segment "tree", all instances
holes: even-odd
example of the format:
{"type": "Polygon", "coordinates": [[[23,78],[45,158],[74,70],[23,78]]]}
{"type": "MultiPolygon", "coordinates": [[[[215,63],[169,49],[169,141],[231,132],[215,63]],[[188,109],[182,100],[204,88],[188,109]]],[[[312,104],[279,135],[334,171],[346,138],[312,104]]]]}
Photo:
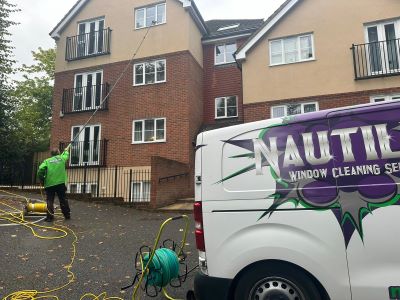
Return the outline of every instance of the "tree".
{"type": "Polygon", "coordinates": [[[15,82],[15,87],[12,94],[18,110],[15,114],[15,118],[18,128],[17,135],[19,140],[23,145],[27,152],[43,151],[48,149],[49,145],[50,133],[51,107],[53,92],[53,85],[55,66],[55,49],[44,50],[40,47],[37,52],[31,51],[35,62],[32,66],[23,65],[20,69],[23,74],[23,80],[15,82]]]}
{"type": "Polygon", "coordinates": [[[15,149],[19,149],[16,146],[16,141],[13,135],[14,133],[14,127],[12,123],[14,108],[10,94],[10,84],[9,75],[13,73],[12,67],[15,62],[12,58],[12,52],[13,48],[11,44],[10,37],[9,28],[17,23],[10,20],[10,14],[17,11],[16,6],[10,3],[6,0],[0,0],[0,161],[1,165],[13,158],[15,149]]]}

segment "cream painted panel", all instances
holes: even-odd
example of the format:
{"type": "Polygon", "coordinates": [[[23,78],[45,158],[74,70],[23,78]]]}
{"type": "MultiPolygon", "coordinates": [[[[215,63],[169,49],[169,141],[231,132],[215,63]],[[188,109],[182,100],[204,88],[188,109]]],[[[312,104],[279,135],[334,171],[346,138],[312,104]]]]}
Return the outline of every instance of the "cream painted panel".
{"type": "Polygon", "coordinates": [[[399,77],[380,79],[372,79],[361,81],[355,81],[352,54],[350,48],[352,44],[365,43],[364,30],[364,24],[369,22],[400,17],[400,1],[396,0],[349,0],[303,0],[248,53],[243,66],[244,104],[251,103],[310,96],[386,88],[399,86],[399,77]],[[269,40],[282,37],[310,32],[314,32],[315,55],[316,61],[269,67],[269,40]]]}
{"type": "MultiPolygon", "coordinates": [[[[136,30],[134,28],[134,12],[135,8],[159,2],[152,0],[120,0],[116,1],[102,0],[90,0],[77,16],[75,16],[62,33],[57,45],[56,72],[60,72],[64,71],[127,60],[131,58],[133,54],[146,32],[147,28],[136,30]],[[77,35],[78,22],[103,16],[105,17],[105,28],[112,28],[111,45],[111,55],[107,55],[91,58],[70,62],[65,61],[66,37],[77,35]]],[[[187,50],[190,50],[201,66],[202,64],[202,55],[200,54],[201,44],[201,35],[189,13],[184,9],[179,1],[175,0],[167,0],[167,7],[166,11],[167,15],[165,24],[158,25],[151,28],[146,40],[136,58],[140,58],[187,50]]]]}

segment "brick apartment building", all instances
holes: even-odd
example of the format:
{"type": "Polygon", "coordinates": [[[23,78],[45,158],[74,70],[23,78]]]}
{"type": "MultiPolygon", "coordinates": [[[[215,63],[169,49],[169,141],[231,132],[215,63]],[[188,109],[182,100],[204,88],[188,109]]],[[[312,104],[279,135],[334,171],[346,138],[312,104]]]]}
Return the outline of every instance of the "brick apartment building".
{"type": "Polygon", "coordinates": [[[241,75],[233,56],[238,47],[262,24],[262,20],[222,20],[205,22],[193,1],[169,0],[158,2],[147,0],[122,0],[117,7],[106,0],[79,0],[50,34],[56,41],[57,48],[51,143],[52,147],[64,147],[75,138],[71,151],[69,166],[70,181],[67,187],[71,193],[90,192],[99,196],[106,196],[108,190],[130,190],[128,199],[136,195],[139,201],[151,201],[158,206],[179,197],[191,196],[193,192],[194,149],[193,142],[204,124],[222,126],[243,121],[241,75]],[[123,175],[115,173],[115,177],[105,173],[106,167],[121,167],[123,175]],[[98,107],[98,112],[82,132],[82,126],[98,107]],[[101,103],[123,72],[125,72],[105,102],[101,103]],[[133,54],[143,39],[142,45],[132,63],[128,66],[133,54]],[[121,175],[124,179],[129,172],[129,182],[119,183],[121,175]],[[134,174],[148,174],[144,179],[134,174]],[[218,109],[213,108],[218,101],[218,109]],[[85,167],[84,175],[81,167],[85,167]]]}
{"type": "Polygon", "coordinates": [[[75,137],[96,108],[101,108],[84,131],[80,133],[72,147],[69,173],[78,172],[82,166],[89,167],[83,178],[80,174],[69,185],[70,192],[92,192],[96,189],[97,196],[102,196],[102,189],[117,191],[116,180],[110,180],[100,167],[120,166],[125,177],[129,174],[129,180],[119,186],[119,190],[129,190],[129,200],[135,199],[130,195],[138,195],[141,201],[151,201],[155,207],[193,194],[194,140],[199,131],[246,122],[334,107],[400,98],[399,67],[400,5],[397,1],[387,0],[378,3],[372,0],[336,1],[302,0],[287,0],[268,20],[212,20],[205,22],[193,0],[119,0],[117,6],[106,0],[80,0],[50,33],[57,43],[57,50],[51,143],[51,147],[64,146],[75,137]],[[147,36],[135,58],[105,103],[100,105],[101,101],[125,69],[147,31],[147,36]],[[150,175],[145,179],[136,177],[136,172],[145,172],[150,175]]]}

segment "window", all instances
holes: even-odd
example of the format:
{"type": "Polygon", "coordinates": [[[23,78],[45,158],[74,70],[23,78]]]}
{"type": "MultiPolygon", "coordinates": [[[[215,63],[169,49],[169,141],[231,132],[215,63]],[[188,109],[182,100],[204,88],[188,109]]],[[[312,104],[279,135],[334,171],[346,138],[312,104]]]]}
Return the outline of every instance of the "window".
{"type": "Polygon", "coordinates": [[[95,55],[103,52],[104,46],[104,19],[96,19],[98,20],[93,20],[85,22],[78,23],[78,34],[77,47],[78,57],[82,57],[91,55],[95,55]]]}
{"type": "Polygon", "coordinates": [[[152,26],[153,25],[157,25],[161,24],[166,23],[166,3],[162,3],[160,4],[154,5],[136,9],[135,12],[135,29],[139,29],[152,26]]]}
{"type": "Polygon", "coordinates": [[[303,103],[293,104],[274,106],[271,109],[271,117],[274,118],[284,117],[288,116],[301,114],[311,112],[318,111],[318,103],[316,102],[313,102],[309,103],[303,103]]]}
{"type": "Polygon", "coordinates": [[[229,118],[236,117],[238,116],[238,112],[237,97],[235,96],[230,96],[228,97],[224,97],[216,98],[215,101],[215,117],[216,119],[223,118],[229,118]]]}
{"type": "Polygon", "coordinates": [[[139,63],[134,65],[134,84],[135,86],[148,84],[161,83],[166,81],[166,61],[164,58],[163,60],[159,60],[148,62],[139,63]]]}
{"type": "Polygon", "coordinates": [[[236,43],[229,43],[231,44],[227,44],[217,45],[215,47],[215,65],[231,63],[235,62],[234,53],[236,52],[237,48],[236,43]]]}
{"type": "Polygon", "coordinates": [[[134,181],[133,183],[132,181],[131,196],[131,201],[134,202],[148,202],[150,201],[151,189],[151,182],[149,181],[134,181]]]}
{"type": "Polygon", "coordinates": [[[75,75],[74,86],[73,111],[79,111],[86,110],[95,109],[101,104],[102,98],[102,89],[103,77],[103,73],[100,69],[100,71],[78,74],[75,75]]]}
{"type": "Polygon", "coordinates": [[[396,95],[390,95],[372,96],[371,98],[371,102],[374,103],[388,101],[393,101],[400,100],[400,94],[396,95]]]}
{"type": "Polygon", "coordinates": [[[71,141],[75,140],[74,141],[71,146],[70,163],[71,166],[82,166],[86,164],[89,165],[98,165],[100,161],[100,143],[101,125],[92,125],[88,126],[81,132],[82,126],[73,126],[72,128],[71,141]],[[77,138],[74,140],[75,136],[77,138]]]}
{"type": "Polygon", "coordinates": [[[97,193],[97,184],[95,183],[69,183],[67,187],[67,193],[75,194],[84,193],[90,194],[94,197],[96,197],[97,193]]]}
{"type": "Polygon", "coordinates": [[[166,142],[166,118],[156,118],[158,119],[137,120],[133,122],[133,142],[131,142],[135,144],[142,143],[147,143],[166,142]]]}
{"type": "Polygon", "coordinates": [[[270,41],[270,65],[276,65],[287,64],[306,61],[313,60],[314,56],[313,34],[309,34],[293,37],[289,37],[287,38],[270,41]]]}
{"type": "Polygon", "coordinates": [[[240,23],[236,24],[234,24],[222,27],[221,27],[216,31],[222,31],[232,29],[238,28],[240,25],[240,23]]]}
{"type": "Polygon", "coordinates": [[[385,22],[372,25],[366,26],[365,31],[366,29],[367,49],[367,57],[371,73],[374,74],[390,71],[391,72],[400,70],[400,46],[399,42],[400,36],[400,20],[385,22]]]}

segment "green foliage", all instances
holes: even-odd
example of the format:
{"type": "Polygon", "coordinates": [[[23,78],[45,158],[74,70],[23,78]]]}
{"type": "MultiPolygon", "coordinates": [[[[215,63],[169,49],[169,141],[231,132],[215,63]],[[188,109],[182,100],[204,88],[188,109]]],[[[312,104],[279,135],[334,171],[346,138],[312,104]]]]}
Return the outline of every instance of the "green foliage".
{"type": "Polygon", "coordinates": [[[13,64],[16,62],[12,59],[13,53],[12,55],[13,48],[11,44],[9,29],[12,25],[17,25],[17,23],[10,20],[10,15],[18,10],[15,5],[11,4],[6,0],[0,0],[0,163],[3,163],[14,157],[15,152],[19,149],[14,137],[13,115],[15,106],[10,96],[10,88],[9,75],[13,73],[13,64]]]}
{"type": "Polygon", "coordinates": [[[12,94],[17,108],[15,115],[15,119],[17,123],[18,130],[17,135],[19,140],[27,151],[44,151],[48,149],[50,136],[50,130],[51,110],[53,91],[53,84],[55,64],[55,49],[44,50],[40,47],[37,52],[32,51],[33,58],[35,63],[30,66],[24,65],[20,70],[23,74],[23,80],[15,82],[15,87],[12,94]]]}

